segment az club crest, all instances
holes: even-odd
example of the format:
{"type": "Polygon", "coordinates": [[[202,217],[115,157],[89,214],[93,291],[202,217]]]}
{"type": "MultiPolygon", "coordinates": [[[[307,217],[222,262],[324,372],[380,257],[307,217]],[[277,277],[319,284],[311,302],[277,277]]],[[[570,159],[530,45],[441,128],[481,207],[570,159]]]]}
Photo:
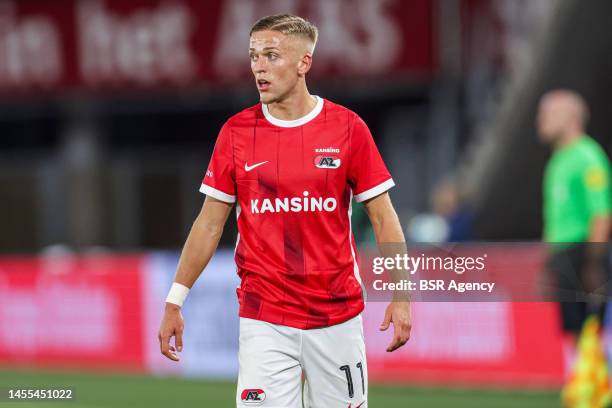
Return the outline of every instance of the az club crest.
{"type": "Polygon", "coordinates": [[[314,163],[317,168],[324,168],[335,169],[339,167],[341,163],[341,162],[340,158],[333,156],[327,156],[319,155],[314,158],[314,163]]]}

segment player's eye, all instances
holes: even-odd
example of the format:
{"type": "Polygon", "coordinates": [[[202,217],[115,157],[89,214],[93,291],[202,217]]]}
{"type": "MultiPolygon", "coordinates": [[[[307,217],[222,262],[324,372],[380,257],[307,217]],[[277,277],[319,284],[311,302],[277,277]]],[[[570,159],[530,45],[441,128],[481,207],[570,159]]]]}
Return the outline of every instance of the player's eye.
{"type": "Polygon", "coordinates": [[[250,53],[249,58],[251,62],[256,62],[257,60],[257,56],[255,54],[251,54],[250,53]]]}
{"type": "Polygon", "coordinates": [[[276,61],[274,60],[278,59],[278,55],[273,53],[269,53],[268,55],[267,53],[268,60],[272,61],[276,61]]]}

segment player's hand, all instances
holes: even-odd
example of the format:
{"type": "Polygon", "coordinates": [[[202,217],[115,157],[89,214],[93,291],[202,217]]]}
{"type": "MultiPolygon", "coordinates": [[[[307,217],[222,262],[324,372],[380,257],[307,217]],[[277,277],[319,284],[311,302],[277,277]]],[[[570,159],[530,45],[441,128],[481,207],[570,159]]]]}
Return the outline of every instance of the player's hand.
{"type": "Polygon", "coordinates": [[[607,272],[601,262],[593,261],[588,261],[583,270],[582,277],[584,290],[586,294],[587,300],[593,306],[599,306],[605,300],[608,287],[607,276],[607,272]]]}
{"type": "Polygon", "coordinates": [[[168,358],[174,361],[180,361],[177,352],[182,352],[183,343],[182,336],[183,338],[184,323],[180,306],[169,303],[166,303],[165,311],[162,320],[158,336],[160,344],[161,353],[168,358]],[[175,344],[174,346],[170,344],[170,339],[175,336],[175,344]]]}
{"type": "Polygon", "coordinates": [[[384,320],[380,327],[381,332],[387,330],[391,323],[393,323],[394,329],[394,335],[392,341],[385,351],[392,352],[404,345],[410,339],[411,323],[411,317],[410,302],[404,301],[400,302],[391,302],[386,308],[384,320]]]}

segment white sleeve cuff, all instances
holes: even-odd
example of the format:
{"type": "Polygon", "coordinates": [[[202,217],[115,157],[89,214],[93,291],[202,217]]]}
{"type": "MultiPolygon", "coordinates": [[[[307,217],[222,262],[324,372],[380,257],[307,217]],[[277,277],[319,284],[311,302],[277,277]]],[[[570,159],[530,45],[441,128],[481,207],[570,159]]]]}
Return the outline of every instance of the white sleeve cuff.
{"type": "Polygon", "coordinates": [[[212,187],[202,183],[199,191],[202,193],[224,202],[231,203],[235,203],[236,199],[236,196],[227,194],[223,192],[212,187]]]}
{"type": "Polygon", "coordinates": [[[365,191],[355,195],[354,198],[356,202],[361,202],[367,200],[383,193],[391,188],[396,185],[391,178],[365,191]]]}

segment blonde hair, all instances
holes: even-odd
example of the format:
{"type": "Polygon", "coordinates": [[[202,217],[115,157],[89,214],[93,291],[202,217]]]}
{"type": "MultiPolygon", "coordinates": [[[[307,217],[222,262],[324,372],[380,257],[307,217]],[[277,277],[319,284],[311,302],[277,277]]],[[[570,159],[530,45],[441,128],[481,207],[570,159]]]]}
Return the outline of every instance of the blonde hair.
{"type": "Polygon", "coordinates": [[[312,44],[310,52],[313,52],[318,38],[318,30],[316,26],[302,17],[288,14],[280,14],[263,17],[256,22],[251,29],[249,35],[251,35],[255,32],[267,30],[277,31],[285,35],[292,35],[301,37],[306,39],[312,44]]]}

